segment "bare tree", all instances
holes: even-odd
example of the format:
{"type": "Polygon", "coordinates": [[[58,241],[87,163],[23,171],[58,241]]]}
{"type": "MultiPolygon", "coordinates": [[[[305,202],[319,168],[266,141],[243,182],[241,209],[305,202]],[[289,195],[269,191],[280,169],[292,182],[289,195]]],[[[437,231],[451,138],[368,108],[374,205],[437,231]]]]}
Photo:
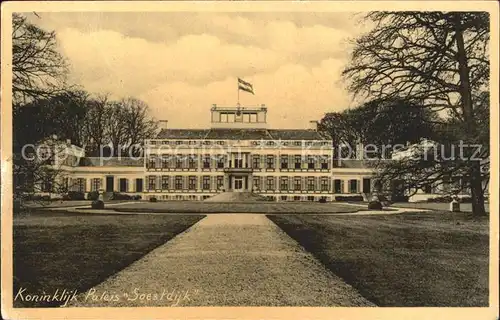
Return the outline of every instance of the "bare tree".
{"type": "MultiPolygon", "coordinates": [[[[350,64],[343,70],[343,75],[348,84],[348,89],[356,95],[383,100],[401,97],[433,112],[445,112],[447,117],[443,119],[443,124],[451,119],[464,133],[465,143],[476,144],[484,143],[478,139],[488,134],[489,128],[479,124],[480,114],[484,109],[479,106],[481,93],[488,91],[489,79],[489,14],[484,12],[371,12],[365,17],[376,24],[371,31],[355,40],[350,64]]],[[[483,161],[465,161],[467,172],[463,174],[468,178],[472,196],[473,213],[477,215],[485,215],[482,167],[483,161]]],[[[431,166],[438,176],[443,169],[435,161],[431,166]]],[[[470,158],[472,154],[467,152],[465,159],[470,158]]],[[[399,170],[402,177],[404,172],[399,170]]],[[[484,154],[486,158],[490,155],[484,154]]]]}
{"type": "Polygon", "coordinates": [[[13,14],[13,29],[12,33],[13,55],[12,61],[13,81],[12,87],[14,106],[26,103],[36,98],[46,98],[61,91],[64,87],[68,68],[66,61],[57,49],[56,35],[54,31],[50,32],[44,30],[31,23],[27,22],[26,18],[18,14],[13,14]]]}
{"type": "Polygon", "coordinates": [[[126,139],[130,144],[129,155],[137,156],[140,151],[133,146],[143,146],[144,140],[146,139],[153,138],[157,132],[158,128],[158,124],[150,115],[150,111],[148,105],[142,101],[134,98],[129,97],[120,101],[123,106],[125,111],[123,119],[123,126],[126,139]]]}

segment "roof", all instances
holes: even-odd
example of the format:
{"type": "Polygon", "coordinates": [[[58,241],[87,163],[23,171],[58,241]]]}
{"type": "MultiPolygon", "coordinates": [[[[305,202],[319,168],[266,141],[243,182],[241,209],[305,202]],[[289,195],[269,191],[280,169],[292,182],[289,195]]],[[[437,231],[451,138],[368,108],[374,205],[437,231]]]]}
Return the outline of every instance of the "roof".
{"type": "Polygon", "coordinates": [[[218,129],[162,129],[156,138],[159,139],[209,139],[232,140],[297,140],[326,140],[316,130],[306,129],[228,129],[226,128],[222,129],[216,128],[218,129]]]}
{"type": "Polygon", "coordinates": [[[95,167],[110,166],[119,166],[140,167],[144,167],[144,158],[131,158],[123,157],[119,158],[115,157],[110,159],[98,157],[85,157],[80,159],[80,163],[79,166],[95,167]]]}

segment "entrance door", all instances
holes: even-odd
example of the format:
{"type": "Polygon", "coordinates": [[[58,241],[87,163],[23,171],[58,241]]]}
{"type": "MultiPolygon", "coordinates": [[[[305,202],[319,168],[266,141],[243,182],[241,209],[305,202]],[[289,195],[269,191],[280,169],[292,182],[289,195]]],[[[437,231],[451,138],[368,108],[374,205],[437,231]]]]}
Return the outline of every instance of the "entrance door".
{"type": "Polygon", "coordinates": [[[241,177],[235,177],[234,182],[234,191],[240,192],[243,191],[243,178],[241,177]]]}
{"type": "Polygon", "coordinates": [[[114,177],[112,176],[107,176],[106,179],[106,192],[113,192],[114,190],[114,177]]]}

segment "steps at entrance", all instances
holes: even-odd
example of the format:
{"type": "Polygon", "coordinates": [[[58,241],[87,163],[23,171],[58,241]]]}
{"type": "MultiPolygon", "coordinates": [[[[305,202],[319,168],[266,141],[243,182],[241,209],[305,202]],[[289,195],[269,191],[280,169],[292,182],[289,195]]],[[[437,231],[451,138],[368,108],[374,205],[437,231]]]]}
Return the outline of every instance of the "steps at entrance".
{"type": "Polygon", "coordinates": [[[266,201],[266,197],[250,192],[222,192],[203,201],[212,202],[247,202],[262,201],[266,201]]]}

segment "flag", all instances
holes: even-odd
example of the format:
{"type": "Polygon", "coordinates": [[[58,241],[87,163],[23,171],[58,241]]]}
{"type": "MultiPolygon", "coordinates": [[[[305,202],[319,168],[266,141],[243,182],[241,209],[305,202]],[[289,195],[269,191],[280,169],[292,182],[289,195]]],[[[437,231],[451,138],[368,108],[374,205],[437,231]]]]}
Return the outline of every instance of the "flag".
{"type": "Polygon", "coordinates": [[[253,88],[252,84],[249,83],[239,78],[238,79],[238,90],[241,90],[254,94],[253,88]]]}

